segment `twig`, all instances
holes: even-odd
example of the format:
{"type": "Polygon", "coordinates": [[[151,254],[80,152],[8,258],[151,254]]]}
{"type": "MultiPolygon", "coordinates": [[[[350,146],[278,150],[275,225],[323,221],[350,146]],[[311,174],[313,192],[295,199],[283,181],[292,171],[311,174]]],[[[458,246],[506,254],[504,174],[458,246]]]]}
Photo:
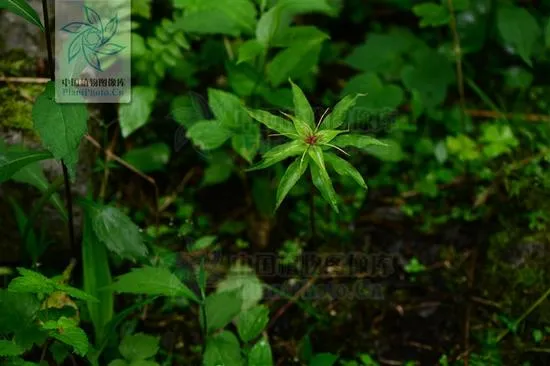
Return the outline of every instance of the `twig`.
{"type": "MultiPolygon", "coordinates": [[[[71,184],[68,169],[64,161],[61,160],[65,187],[65,192],[68,215],[69,242],[73,255],[77,256],[76,249],[76,243],[74,231],[74,220],[71,184]]],[[[42,0],[44,19],[45,34],[49,67],[49,74],[51,81],[55,81],[55,67],[51,37],[48,12],[47,0],[42,0]]]]}
{"type": "Polygon", "coordinates": [[[183,190],[188,183],[198,170],[198,168],[194,167],[187,172],[181,182],[172,194],[166,198],[165,199],[162,204],[159,208],[159,212],[163,212],[165,210],[176,200],[178,196],[183,190]]]}
{"type": "MultiPolygon", "coordinates": [[[[105,200],[106,189],[109,177],[110,170],[109,168],[109,164],[111,160],[111,154],[106,154],[106,156],[104,166],[104,172],[103,179],[101,184],[99,196],[101,200],[105,200]]],[[[117,128],[114,133],[109,147],[108,147],[107,151],[111,152],[114,151],[118,134],[119,129],[117,128]]]]}
{"type": "Polygon", "coordinates": [[[456,59],[457,82],[461,108],[461,115],[462,123],[464,126],[465,118],[465,112],[466,108],[465,104],[464,81],[462,65],[462,54],[459,35],[457,31],[456,20],[454,12],[454,8],[452,0],[447,1],[450,17],[450,21],[449,26],[451,30],[453,37],[453,46],[456,59]]]}
{"type": "Polygon", "coordinates": [[[11,83],[18,83],[39,84],[44,84],[50,81],[50,79],[49,78],[27,77],[10,77],[0,76],[0,82],[11,83]]]}
{"type": "Polygon", "coordinates": [[[466,110],[466,114],[473,117],[480,117],[497,119],[500,118],[514,119],[518,119],[531,122],[550,122],[550,115],[544,115],[528,113],[529,114],[513,113],[504,113],[495,111],[483,110],[466,110]]]}

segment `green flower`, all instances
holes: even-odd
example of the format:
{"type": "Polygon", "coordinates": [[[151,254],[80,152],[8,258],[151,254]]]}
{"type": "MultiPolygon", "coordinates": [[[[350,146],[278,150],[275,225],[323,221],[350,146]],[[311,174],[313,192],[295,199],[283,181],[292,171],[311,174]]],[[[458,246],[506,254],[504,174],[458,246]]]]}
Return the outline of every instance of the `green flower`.
{"type": "Polygon", "coordinates": [[[288,120],[282,118],[261,110],[247,110],[250,116],[281,135],[288,137],[292,141],[278,146],[263,154],[263,160],[251,167],[249,171],[267,168],[276,163],[291,157],[296,157],[286,171],[281,180],[277,191],[276,202],[276,210],[309,166],[313,183],[320,192],[325,200],[330,203],[333,209],[338,212],[336,193],[327,170],[327,164],[339,175],[348,176],[355,180],[362,188],[367,189],[367,185],[359,172],[349,163],[330,150],[335,149],[347,155],[343,148],[350,146],[362,149],[372,145],[380,145],[385,146],[385,144],[369,136],[351,133],[347,130],[338,129],[344,122],[348,112],[355,104],[357,98],[365,95],[346,96],[337,104],[332,112],[315,124],[313,111],[302,90],[290,80],[292,87],[294,102],[294,116],[285,114],[288,120]]]}

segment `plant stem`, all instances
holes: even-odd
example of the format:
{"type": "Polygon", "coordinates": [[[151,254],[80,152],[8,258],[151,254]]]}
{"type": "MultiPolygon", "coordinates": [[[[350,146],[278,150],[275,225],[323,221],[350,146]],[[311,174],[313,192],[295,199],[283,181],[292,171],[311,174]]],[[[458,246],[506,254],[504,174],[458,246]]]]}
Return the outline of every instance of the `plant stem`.
{"type": "Polygon", "coordinates": [[[310,177],[310,219],[311,231],[312,239],[316,238],[317,234],[316,232],[315,213],[315,187],[313,183],[313,179],[314,178],[310,177]]]}
{"type": "MultiPolygon", "coordinates": [[[[74,224],[73,205],[71,191],[71,183],[67,167],[65,163],[61,161],[62,165],[65,189],[65,193],[68,215],[68,220],[69,240],[71,251],[75,254],[76,249],[74,229],[74,224]]],[[[55,63],[53,55],[53,50],[49,22],[47,0],[42,0],[42,5],[43,9],[45,33],[49,68],[50,80],[55,81],[55,63]]]]}

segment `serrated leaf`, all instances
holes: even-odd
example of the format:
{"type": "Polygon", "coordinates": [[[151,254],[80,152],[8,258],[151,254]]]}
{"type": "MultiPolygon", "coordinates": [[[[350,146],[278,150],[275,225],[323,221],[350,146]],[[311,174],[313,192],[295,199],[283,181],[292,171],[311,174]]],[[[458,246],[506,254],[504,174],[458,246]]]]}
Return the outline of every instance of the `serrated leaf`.
{"type": "Polygon", "coordinates": [[[71,346],[78,355],[84,356],[88,353],[89,345],[88,339],[85,332],[80,328],[79,328],[74,320],[62,316],[58,321],[49,321],[43,324],[43,328],[50,331],[49,332],[50,337],[54,338],[63,343],[71,346]]]}
{"type": "Polygon", "coordinates": [[[116,208],[111,206],[106,206],[89,202],[85,206],[90,216],[94,232],[97,238],[106,245],[109,250],[115,253],[122,258],[126,258],[131,260],[135,260],[146,256],[148,252],[147,248],[143,242],[141,234],[138,227],[132,221],[129,217],[116,208]]]}
{"type": "Polygon", "coordinates": [[[311,166],[311,170],[312,178],[314,184],[321,193],[323,197],[331,206],[338,214],[339,210],[337,204],[337,197],[336,193],[333,188],[331,180],[326,170],[324,161],[323,152],[319,146],[313,146],[309,151],[309,155],[314,162],[311,166]]]}
{"type": "Polygon", "coordinates": [[[338,102],[333,111],[325,117],[321,124],[319,128],[321,130],[332,130],[336,129],[342,125],[346,120],[347,115],[350,109],[352,109],[355,105],[358,97],[366,95],[364,94],[357,94],[355,95],[348,95],[338,102]]]}
{"type": "Polygon", "coordinates": [[[6,289],[0,289],[0,333],[5,334],[16,332],[27,327],[33,322],[40,307],[40,304],[34,295],[27,293],[19,293],[11,292],[6,289]]]}
{"type": "Polygon", "coordinates": [[[271,348],[269,342],[264,338],[260,339],[251,349],[248,355],[248,364],[251,366],[261,365],[264,366],[273,366],[273,358],[271,348]]]}
{"type": "Polygon", "coordinates": [[[242,366],[243,362],[240,351],[240,347],[238,339],[236,338],[234,334],[228,331],[224,331],[209,338],[206,343],[206,347],[203,360],[203,366],[217,366],[221,365],[226,366],[242,366]]]}
{"type": "Polygon", "coordinates": [[[507,6],[500,6],[497,12],[497,28],[504,41],[513,47],[522,59],[530,66],[532,66],[531,55],[538,38],[541,34],[541,30],[535,18],[526,8],[507,6]]]}
{"type": "Polygon", "coordinates": [[[264,305],[258,305],[246,311],[241,313],[238,318],[236,324],[239,335],[244,342],[248,342],[253,339],[260,335],[260,334],[267,325],[269,321],[269,309],[264,305]]]}
{"type": "Polygon", "coordinates": [[[56,286],[55,282],[41,274],[24,268],[16,268],[20,274],[20,276],[13,279],[8,286],[8,291],[14,292],[27,293],[46,294],[50,294],[56,290],[56,286]]]}
{"type": "Polygon", "coordinates": [[[342,148],[352,146],[363,150],[372,145],[385,146],[386,144],[372,137],[364,135],[354,134],[348,134],[344,135],[337,136],[333,141],[332,139],[332,144],[342,148]]]}
{"type": "Polygon", "coordinates": [[[130,361],[143,360],[155,356],[159,349],[159,338],[154,336],[149,335],[142,333],[137,333],[137,334],[125,336],[118,347],[121,354],[126,360],[130,361]]]}
{"type": "Polygon", "coordinates": [[[275,131],[280,134],[284,135],[291,138],[297,138],[297,132],[292,123],[289,121],[265,111],[259,110],[247,110],[248,114],[254,119],[260,122],[270,129],[275,131]]]}
{"type": "Polygon", "coordinates": [[[75,169],[78,158],[78,150],[81,139],[87,131],[87,122],[88,114],[85,104],[59,104],[55,102],[55,84],[51,81],[46,84],[44,92],[38,96],[32,110],[32,116],[34,127],[38,133],[45,148],[51,152],[56,159],[63,160],[66,164],[74,181],[75,169]]]}
{"type": "Polygon", "coordinates": [[[26,0],[0,0],[0,9],[6,9],[11,12],[17,15],[22,17],[32,24],[36,25],[43,31],[45,30],[36,11],[32,8],[26,0]]]}
{"type": "MultiPolygon", "coordinates": [[[[237,290],[227,291],[213,293],[206,297],[205,304],[207,327],[209,333],[224,327],[228,324],[240,313],[242,305],[242,300],[237,290]]],[[[202,324],[203,317],[201,314],[200,318],[202,324]]]]}
{"type": "Polygon", "coordinates": [[[211,120],[203,120],[195,123],[187,132],[187,137],[191,139],[193,143],[203,150],[213,150],[218,148],[224,144],[229,139],[231,135],[230,131],[223,127],[219,121],[211,120]]]}
{"type": "Polygon", "coordinates": [[[114,298],[112,290],[108,288],[112,283],[108,254],[106,247],[97,237],[93,230],[93,224],[92,220],[87,213],[85,213],[82,245],[83,277],[83,286],[85,291],[98,299],[98,302],[87,301],[86,303],[94,328],[96,343],[100,343],[103,339],[106,325],[110,322],[114,314],[114,298]]]}
{"type": "Polygon", "coordinates": [[[424,3],[413,6],[413,13],[421,18],[420,23],[420,27],[426,27],[430,26],[435,27],[448,24],[450,19],[450,15],[447,8],[441,4],[431,3],[424,3]]]}
{"type": "Polygon", "coordinates": [[[261,161],[250,168],[246,171],[252,171],[257,170],[264,169],[288,158],[293,156],[300,155],[306,150],[307,146],[303,141],[299,140],[294,141],[282,144],[270,150],[263,155],[263,159],[261,161]]]}
{"type": "Polygon", "coordinates": [[[152,111],[153,104],[156,98],[156,88],[141,86],[132,87],[132,98],[130,103],[120,105],[119,110],[119,117],[122,136],[125,138],[131,135],[135,131],[147,123],[152,111]]]}
{"type": "Polygon", "coordinates": [[[282,177],[277,190],[276,199],[276,205],[275,209],[277,210],[280,205],[289,192],[293,188],[304,173],[308,165],[308,159],[302,160],[297,158],[287,169],[282,177]]]}
{"type": "Polygon", "coordinates": [[[362,188],[367,189],[367,186],[362,176],[350,163],[336,155],[332,153],[324,152],[324,157],[327,163],[340,175],[344,176],[348,176],[355,180],[362,188]]]}
{"type": "Polygon", "coordinates": [[[0,183],[1,183],[9,179],[16,173],[26,166],[34,162],[53,158],[53,156],[50,152],[32,151],[22,151],[20,152],[10,151],[0,153],[0,183]]]}
{"type": "Polygon", "coordinates": [[[294,110],[294,114],[296,118],[307,123],[312,129],[315,128],[315,118],[313,110],[311,106],[303,92],[302,89],[291,80],[289,80],[292,88],[293,96],[294,110]]]}
{"type": "Polygon", "coordinates": [[[121,293],[144,294],[149,295],[172,296],[182,296],[193,301],[198,302],[198,297],[173,274],[167,268],[145,266],[147,267],[132,269],[131,272],[127,273],[116,278],[116,282],[110,287],[113,291],[121,293]]]}
{"type": "Polygon", "coordinates": [[[17,356],[23,354],[25,350],[21,347],[11,340],[0,340],[0,357],[12,357],[17,356]]]}

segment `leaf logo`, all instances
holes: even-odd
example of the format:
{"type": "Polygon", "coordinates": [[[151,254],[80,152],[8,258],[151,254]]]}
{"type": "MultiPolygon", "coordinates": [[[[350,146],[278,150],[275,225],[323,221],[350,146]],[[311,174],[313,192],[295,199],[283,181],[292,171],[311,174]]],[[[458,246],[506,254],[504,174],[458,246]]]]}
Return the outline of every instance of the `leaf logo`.
{"type": "Polygon", "coordinates": [[[84,10],[87,22],[72,22],[61,28],[61,30],[76,35],[69,45],[68,58],[70,64],[76,57],[82,53],[90,66],[99,71],[103,71],[101,67],[101,63],[98,55],[115,55],[121,52],[125,47],[111,42],[110,41],[117,33],[119,21],[118,15],[116,15],[104,26],[99,14],[91,8],[84,6],[84,10]]]}

